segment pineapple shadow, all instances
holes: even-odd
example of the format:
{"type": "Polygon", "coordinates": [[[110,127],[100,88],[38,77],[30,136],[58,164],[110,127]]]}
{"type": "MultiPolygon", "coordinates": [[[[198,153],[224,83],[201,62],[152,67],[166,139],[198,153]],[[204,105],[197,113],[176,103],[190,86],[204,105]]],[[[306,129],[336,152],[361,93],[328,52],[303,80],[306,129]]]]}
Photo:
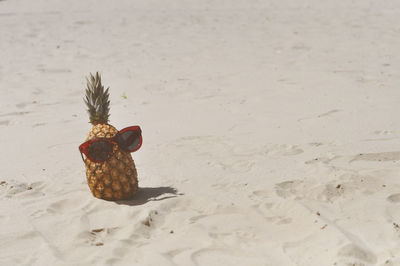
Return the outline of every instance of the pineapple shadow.
{"type": "Polygon", "coordinates": [[[165,187],[139,187],[139,188],[136,194],[132,199],[128,200],[124,200],[116,201],[116,204],[133,206],[142,205],[148,202],[153,201],[159,201],[168,199],[184,195],[183,193],[179,193],[176,188],[175,188],[167,186],[165,187]]]}

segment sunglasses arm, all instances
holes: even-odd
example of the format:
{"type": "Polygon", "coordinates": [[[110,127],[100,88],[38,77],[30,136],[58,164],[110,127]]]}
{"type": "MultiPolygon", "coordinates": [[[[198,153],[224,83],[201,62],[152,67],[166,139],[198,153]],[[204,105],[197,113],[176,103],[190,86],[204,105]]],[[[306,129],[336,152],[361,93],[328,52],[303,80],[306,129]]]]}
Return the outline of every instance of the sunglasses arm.
{"type": "Polygon", "coordinates": [[[85,159],[82,152],[80,152],[83,162],[85,163],[85,159]]]}
{"type": "Polygon", "coordinates": [[[85,164],[85,159],[83,155],[85,153],[86,149],[86,145],[84,145],[87,143],[83,143],[85,144],[82,144],[79,146],[79,150],[83,161],[85,164]]]}

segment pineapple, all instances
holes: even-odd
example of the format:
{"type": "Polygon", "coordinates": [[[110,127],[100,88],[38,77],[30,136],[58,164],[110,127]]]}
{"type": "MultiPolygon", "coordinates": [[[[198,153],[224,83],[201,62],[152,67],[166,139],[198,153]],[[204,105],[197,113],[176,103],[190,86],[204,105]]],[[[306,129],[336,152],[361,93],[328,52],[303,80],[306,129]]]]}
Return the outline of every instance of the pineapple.
{"type": "MultiPolygon", "coordinates": [[[[136,167],[130,153],[120,149],[116,143],[113,148],[113,155],[107,161],[100,163],[92,162],[89,158],[85,158],[86,174],[87,182],[92,193],[96,198],[108,200],[119,200],[132,198],[138,189],[138,183],[136,167]]],[[[90,122],[93,126],[86,140],[86,141],[95,138],[112,138],[118,133],[117,129],[108,123],[109,113],[109,87],[105,91],[100,76],[97,72],[95,76],[91,74],[87,80],[86,99],[84,100],[88,108],[90,122]]]]}

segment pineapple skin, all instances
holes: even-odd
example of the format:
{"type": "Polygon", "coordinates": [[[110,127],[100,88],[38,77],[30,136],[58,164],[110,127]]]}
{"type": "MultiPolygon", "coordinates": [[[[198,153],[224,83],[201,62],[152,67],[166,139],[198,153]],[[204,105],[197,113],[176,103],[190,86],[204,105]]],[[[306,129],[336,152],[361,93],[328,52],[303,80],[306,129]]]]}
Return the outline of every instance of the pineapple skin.
{"type": "MultiPolygon", "coordinates": [[[[90,161],[87,157],[85,160],[87,183],[93,195],[97,198],[112,201],[128,199],[132,198],[137,191],[138,187],[137,171],[133,160],[130,153],[124,151],[119,149],[118,145],[114,145],[114,153],[110,159],[102,163],[97,163],[90,161]]],[[[106,124],[95,124],[89,134],[86,141],[95,138],[112,138],[119,132],[112,125],[106,124]]]]}

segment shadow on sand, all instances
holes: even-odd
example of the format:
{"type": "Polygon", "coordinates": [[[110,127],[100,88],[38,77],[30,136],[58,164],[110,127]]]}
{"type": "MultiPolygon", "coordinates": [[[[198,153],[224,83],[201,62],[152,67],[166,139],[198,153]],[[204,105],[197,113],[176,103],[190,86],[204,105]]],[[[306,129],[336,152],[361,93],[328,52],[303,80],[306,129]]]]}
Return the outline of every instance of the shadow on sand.
{"type": "Polygon", "coordinates": [[[144,204],[150,201],[159,201],[167,199],[176,197],[181,195],[185,195],[183,193],[179,193],[175,188],[166,186],[168,187],[139,187],[139,188],[136,194],[133,199],[129,200],[126,200],[116,201],[117,204],[124,205],[135,206],[144,204]]]}

